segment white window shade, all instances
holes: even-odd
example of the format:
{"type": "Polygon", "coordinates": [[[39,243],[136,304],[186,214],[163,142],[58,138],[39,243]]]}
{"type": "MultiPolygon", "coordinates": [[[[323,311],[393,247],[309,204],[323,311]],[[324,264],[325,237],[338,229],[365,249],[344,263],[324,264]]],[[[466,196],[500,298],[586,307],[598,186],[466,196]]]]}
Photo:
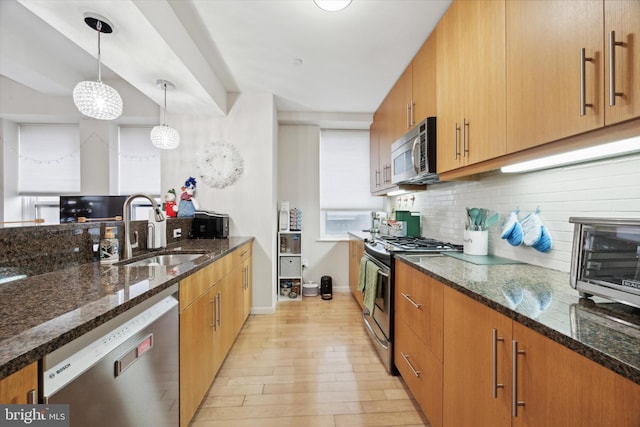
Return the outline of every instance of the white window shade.
{"type": "Polygon", "coordinates": [[[19,132],[19,161],[18,186],[20,195],[39,195],[69,193],[77,193],[81,190],[80,151],[79,127],[71,125],[20,125],[19,132]]]}
{"type": "Polygon", "coordinates": [[[369,131],[362,131],[322,130],[320,140],[320,209],[325,210],[380,210],[384,204],[382,198],[370,196],[369,179],[369,131]]]}
{"type": "Polygon", "coordinates": [[[161,192],[161,157],[160,150],[152,145],[150,138],[151,127],[119,127],[119,193],[123,195],[127,195],[140,192],[158,196],[161,192]]]}

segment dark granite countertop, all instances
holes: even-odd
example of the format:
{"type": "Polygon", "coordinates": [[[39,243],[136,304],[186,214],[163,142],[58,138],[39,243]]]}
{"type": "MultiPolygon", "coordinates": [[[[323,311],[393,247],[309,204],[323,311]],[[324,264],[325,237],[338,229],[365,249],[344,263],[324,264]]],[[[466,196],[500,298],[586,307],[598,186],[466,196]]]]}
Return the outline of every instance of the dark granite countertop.
{"type": "Polygon", "coordinates": [[[202,257],[175,267],[161,266],[128,267],[119,264],[107,265],[94,262],[0,284],[0,379],[40,359],[47,354],[127,310],[241,246],[253,240],[249,237],[231,237],[227,239],[182,240],[169,246],[166,250],[203,253],[202,257]]]}
{"type": "Polygon", "coordinates": [[[553,340],[640,385],[640,309],[613,302],[601,298],[583,299],[569,284],[569,274],[526,264],[494,265],[477,265],[444,255],[436,256],[397,255],[396,258],[432,277],[553,340]]]}

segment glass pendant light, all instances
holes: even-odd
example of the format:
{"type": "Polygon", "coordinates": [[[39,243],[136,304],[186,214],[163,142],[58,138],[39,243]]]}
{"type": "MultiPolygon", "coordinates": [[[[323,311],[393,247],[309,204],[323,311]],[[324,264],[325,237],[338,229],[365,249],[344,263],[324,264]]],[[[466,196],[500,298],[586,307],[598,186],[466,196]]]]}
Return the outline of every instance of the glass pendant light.
{"type": "Polygon", "coordinates": [[[164,89],[164,100],[163,121],[163,125],[155,126],[150,133],[150,137],[153,145],[158,148],[163,149],[173,149],[179,146],[180,138],[177,130],[166,125],[166,92],[168,87],[173,89],[175,86],[171,82],[163,80],[159,80],[155,83],[164,89]]]}
{"type": "Polygon", "coordinates": [[[113,120],[117,118],[122,114],[123,102],[118,92],[113,88],[101,82],[101,63],[100,40],[100,33],[106,33],[108,34],[113,32],[113,27],[111,23],[102,16],[94,14],[86,13],[84,19],[86,24],[98,33],[98,81],[83,81],[77,84],[73,91],[73,99],[76,106],[81,113],[92,118],[103,120],[113,120]]]}

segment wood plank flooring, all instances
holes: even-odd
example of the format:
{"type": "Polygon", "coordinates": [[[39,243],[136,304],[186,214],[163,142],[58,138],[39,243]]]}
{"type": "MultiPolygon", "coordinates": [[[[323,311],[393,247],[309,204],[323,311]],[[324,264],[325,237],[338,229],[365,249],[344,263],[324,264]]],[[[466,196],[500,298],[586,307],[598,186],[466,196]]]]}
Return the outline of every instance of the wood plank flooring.
{"type": "Polygon", "coordinates": [[[319,297],[304,298],[300,301],[278,303],[275,315],[250,315],[208,393],[191,423],[192,427],[244,426],[285,427],[431,426],[400,377],[388,375],[378,358],[364,330],[358,305],[349,293],[334,293],[332,300],[323,300],[319,297]]]}

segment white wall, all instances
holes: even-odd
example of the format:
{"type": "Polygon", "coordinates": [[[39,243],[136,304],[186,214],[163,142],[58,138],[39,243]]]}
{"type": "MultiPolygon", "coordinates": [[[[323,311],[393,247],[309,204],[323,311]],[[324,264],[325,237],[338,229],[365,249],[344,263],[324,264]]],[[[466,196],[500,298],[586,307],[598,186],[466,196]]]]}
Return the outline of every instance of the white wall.
{"type": "Polygon", "coordinates": [[[626,157],[524,174],[502,174],[498,171],[485,174],[477,181],[443,183],[429,186],[426,192],[414,193],[415,201],[411,204],[410,195],[398,196],[387,201],[387,209],[418,210],[422,213],[422,235],[456,243],[462,244],[466,212],[465,207],[482,207],[501,213],[501,222],[510,211],[520,208],[520,219],[537,208],[541,211],[540,216],[551,233],[554,248],[546,254],[525,246],[513,247],[500,238],[500,224],[489,229],[489,253],[565,272],[569,272],[573,231],[573,225],[568,222],[569,217],[607,217],[640,218],[640,154],[626,157]]]}
{"type": "Polygon", "coordinates": [[[319,152],[320,130],[318,126],[284,126],[279,127],[278,178],[278,200],[289,200],[291,208],[298,208],[302,210],[302,258],[309,260],[309,268],[303,271],[304,280],[319,283],[322,276],[326,275],[331,276],[334,291],[348,290],[348,242],[342,241],[320,241],[319,176],[319,152]]]}
{"type": "Polygon", "coordinates": [[[235,99],[226,117],[200,116],[168,116],[167,122],[179,131],[182,144],[175,150],[162,152],[162,188],[164,192],[173,187],[180,195],[180,188],[191,175],[198,181],[195,196],[201,209],[227,213],[231,217],[229,234],[235,236],[255,236],[253,255],[253,313],[269,313],[274,311],[276,274],[275,263],[276,235],[276,191],[277,171],[276,154],[278,145],[275,107],[273,96],[269,94],[242,94],[235,99]],[[222,189],[207,186],[199,176],[196,166],[207,146],[215,142],[226,142],[236,147],[243,159],[244,172],[234,184],[222,189]]]}

